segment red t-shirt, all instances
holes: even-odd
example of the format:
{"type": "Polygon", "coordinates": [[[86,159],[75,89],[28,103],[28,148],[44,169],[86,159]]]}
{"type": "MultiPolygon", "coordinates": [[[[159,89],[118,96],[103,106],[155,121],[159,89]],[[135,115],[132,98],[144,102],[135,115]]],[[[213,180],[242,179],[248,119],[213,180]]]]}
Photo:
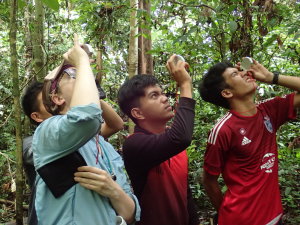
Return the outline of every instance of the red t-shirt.
{"type": "Polygon", "coordinates": [[[248,117],[242,116],[233,111],[228,112],[214,127],[211,131],[208,140],[207,149],[205,155],[204,169],[209,173],[213,175],[218,175],[222,173],[225,183],[228,188],[224,196],[219,212],[219,225],[269,225],[276,224],[282,215],[282,208],[278,180],[278,156],[276,140],[276,132],[279,127],[288,120],[296,117],[293,105],[294,93],[283,97],[278,97],[266,100],[257,105],[257,112],[254,116],[248,117]]]}
{"type": "Polygon", "coordinates": [[[164,225],[187,225],[189,220],[188,214],[187,199],[188,161],[188,159],[186,151],[184,151],[155,167],[149,171],[146,183],[140,199],[141,213],[141,221],[136,224],[149,225],[161,224],[164,225]]]}

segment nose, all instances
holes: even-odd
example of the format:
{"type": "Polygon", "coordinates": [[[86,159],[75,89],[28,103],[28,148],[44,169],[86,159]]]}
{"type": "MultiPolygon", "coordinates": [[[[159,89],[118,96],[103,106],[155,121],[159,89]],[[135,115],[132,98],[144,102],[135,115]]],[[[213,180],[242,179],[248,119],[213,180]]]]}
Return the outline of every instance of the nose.
{"type": "Polygon", "coordinates": [[[164,94],[162,94],[161,99],[162,102],[165,103],[168,101],[168,97],[164,94]]]}
{"type": "Polygon", "coordinates": [[[247,75],[247,71],[240,71],[239,75],[243,78],[243,77],[247,75]]]}

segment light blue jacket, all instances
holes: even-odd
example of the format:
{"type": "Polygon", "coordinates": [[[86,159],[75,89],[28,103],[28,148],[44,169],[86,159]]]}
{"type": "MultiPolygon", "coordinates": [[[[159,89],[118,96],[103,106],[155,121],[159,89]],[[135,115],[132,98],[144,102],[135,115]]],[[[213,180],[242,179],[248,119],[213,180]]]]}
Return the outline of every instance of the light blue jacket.
{"type": "MultiPolygon", "coordinates": [[[[34,135],[32,145],[34,156],[34,162],[36,170],[44,165],[78,150],[85,160],[87,165],[97,167],[105,170],[109,173],[114,173],[117,178],[117,182],[130,197],[135,201],[136,209],[135,219],[138,221],[140,217],[140,208],[137,200],[131,190],[124,168],[123,160],[113,147],[100,136],[99,140],[101,148],[103,152],[103,158],[99,155],[97,165],[96,163],[97,151],[96,142],[94,137],[98,133],[102,118],[101,115],[102,112],[96,104],[89,104],[91,105],[73,107],[66,115],[60,115],[54,116],[44,121],[37,129],[34,135]]],[[[54,197],[41,177],[37,173],[36,184],[36,196],[35,205],[39,224],[52,225],[87,225],[116,225],[116,213],[112,207],[108,198],[104,197],[93,191],[87,189],[78,184],[71,187],[68,191],[58,198],[54,197]]]]}

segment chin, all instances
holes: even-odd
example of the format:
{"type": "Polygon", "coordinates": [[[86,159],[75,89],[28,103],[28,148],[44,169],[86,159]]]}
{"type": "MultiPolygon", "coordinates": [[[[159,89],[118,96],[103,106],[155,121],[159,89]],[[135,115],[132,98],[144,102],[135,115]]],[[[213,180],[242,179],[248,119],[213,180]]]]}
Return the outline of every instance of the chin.
{"type": "Polygon", "coordinates": [[[175,116],[174,112],[171,112],[169,116],[169,120],[173,118],[175,116]]]}
{"type": "Polygon", "coordinates": [[[258,87],[257,83],[253,83],[253,88],[256,92],[256,90],[258,87]]]}

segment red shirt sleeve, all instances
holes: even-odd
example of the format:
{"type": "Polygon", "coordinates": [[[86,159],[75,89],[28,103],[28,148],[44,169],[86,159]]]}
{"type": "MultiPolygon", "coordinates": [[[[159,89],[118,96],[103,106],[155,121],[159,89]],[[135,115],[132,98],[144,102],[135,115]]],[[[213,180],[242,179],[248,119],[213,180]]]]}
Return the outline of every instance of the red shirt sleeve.
{"type": "Polygon", "coordinates": [[[259,107],[263,107],[264,109],[268,114],[271,118],[271,120],[272,120],[276,130],[283,124],[289,120],[297,118],[296,117],[296,111],[294,108],[294,103],[293,105],[295,93],[291,93],[282,97],[276,97],[265,101],[260,104],[259,103],[259,107]]]}
{"type": "Polygon", "coordinates": [[[204,168],[209,174],[214,175],[219,175],[223,170],[225,164],[226,158],[226,153],[229,149],[229,145],[231,136],[231,132],[228,131],[226,126],[222,126],[218,131],[218,133],[212,134],[215,128],[212,129],[209,136],[214,135],[215,135],[215,138],[213,142],[208,141],[205,154],[204,157],[204,168]]]}

